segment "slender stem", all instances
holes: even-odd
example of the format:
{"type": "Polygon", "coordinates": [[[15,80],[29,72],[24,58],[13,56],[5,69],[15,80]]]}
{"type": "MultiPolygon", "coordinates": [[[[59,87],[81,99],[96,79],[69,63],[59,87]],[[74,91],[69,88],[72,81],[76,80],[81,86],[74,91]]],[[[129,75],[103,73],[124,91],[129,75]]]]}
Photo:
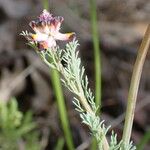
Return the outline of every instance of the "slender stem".
{"type": "Polygon", "coordinates": [[[55,94],[57,100],[57,104],[59,112],[60,118],[62,125],[63,130],[65,135],[66,142],[69,150],[73,150],[74,148],[71,132],[68,120],[67,114],[64,97],[62,91],[60,80],[60,78],[59,74],[56,70],[52,69],[51,71],[52,73],[51,72],[52,77],[51,75],[53,85],[55,92],[56,96],[55,94]]]}
{"type": "Polygon", "coordinates": [[[43,1],[43,5],[44,9],[47,9],[48,11],[49,7],[49,0],[41,0],[43,1]]]}
{"type": "MultiPolygon", "coordinates": [[[[66,109],[67,111],[65,104],[65,102],[61,86],[59,73],[56,70],[52,69],[51,73],[51,77],[53,85],[55,91],[56,101],[57,99],[57,104],[59,112],[61,122],[62,126],[66,141],[68,149],[70,150],[74,150],[74,146],[72,137],[71,132],[70,126],[68,120],[67,112],[66,109]]],[[[45,9],[49,9],[49,1],[47,0],[43,0],[43,6],[45,9]]]]}
{"type": "MultiPolygon", "coordinates": [[[[96,115],[94,113],[87,102],[86,98],[82,95],[80,98],[80,101],[82,105],[83,105],[87,112],[93,115],[96,115]]],[[[109,145],[107,140],[105,136],[104,138],[103,141],[103,149],[105,150],[109,150],[109,145]]],[[[96,144],[97,145],[96,141],[95,144],[93,148],[95,148],[96,144]]],[[[99,132],[101,132],[100,130],[99,132]]]]}
{"type": "MultiPolygon", "coordinates": [[[[93,42],[94,50],[95,66],[95,102],[98,107],[98,104],[101,108],[101,64],[100,55],[99,38],[98,34],[97,19],[96,4],[96,0],[90,0],[90,7],[91,5],[90,10],[91,18],[92,34],[93,42]]],[[[95,138],[93,137],[91,148],[91,150],[93,150],[97,149],[97,144],[95,138]]],[[[99,111],[100,113],[100,108],[99,111]]]]}
{"type": "MultiPolygon", "coordinates": [[[[81,84],[80,80],[76,78],[77,88],[78,86],[79,91],[77,92],[79,92],[78,96],[81,103],[85,109],[86,111],[87,112],[93,115],[94,117],[96,115],[92,109],[91,108],[91,107],[88,102],[85,96],[84,91],[81,84]]],[[[103,150],[109,150],[109,145],[107,140],[105,136],[104,135],[103,144],[103,150]]],[[[64,72],[64,68],[62,64],[60,62],[58,66],[59,66],[59,71],[65,79],[66,79],[66,78],[63,73],[64,72]]],[[[100,131],[98,132],[101,132],[101,128],[100,131]]]]}
{"type": "Polygon", "coordinates": [[[138,53],[136,61],[133,69],[133,73],[132,75],[130,87],[128,97],[127,111],[126,112],[125,123],[123,133],[123,147],[129,144],[130,139],[131,135],[132,128],[134,115],[136,103],[137,96],[139,85],[140,80],[143,67],[143,65],[145,61],[146,55],[147,54],[150,42],[150,25],[148,25],[148,26],[143,39],[140,47],[138,53]]]}
{"type": "Polygon", "coordinates": [[[98,104],[101,108],[101,65],[100,54],[99,39],[97,21],[96,3],[96,0],[90,0],[90,4],[91,8],[90,12],[91,16],[92,33],[93,42],[94,50],[95,66],[95,100],[97,106],[98,104]]]}
{"type": "MultiPolygon", "coordinates": [[[[88,113],[93,114],[91,115],[95,115],[95,114],[92,110],[89,104],[88,104],[86,99],[84,95],[81,95],[80,97],[80,101],[88,113]]],[[[109,145],[107,140],[106,137],[104,137],[103,142],[103,150],[109,150],[109,145]]],[[[99,132],[101,132],[100,130],[99,132]]]]}
{"type": "MultiPolygon", "coordinates": [[[[80,101],[84,108],[85,108],[86,112],[87,112],[94,115],[94,112],[92,110],[85,97],[84,94],[80,94],[82,95],[79,95],[80,101]]],[[[82,88],[81,91],[82,93],[82,88]]]]}
{"type": "MultiPolygon", "coordinates": [[[[83,105],[87,112],[95,116],[95,114],[92,110],[89,104],[88,103],[88,102],[84,94],[83,89],[80,82],[78,84],[79,90],[81,94],[79,95],[81,104],[83,105]]],[[[103,142],[103,149],[105,150],[109,150],[109,145],[107,140],[106,137],[104,137],[103,142]]],[[[101,132],[100,130],[99,132],[101,132]]]]}

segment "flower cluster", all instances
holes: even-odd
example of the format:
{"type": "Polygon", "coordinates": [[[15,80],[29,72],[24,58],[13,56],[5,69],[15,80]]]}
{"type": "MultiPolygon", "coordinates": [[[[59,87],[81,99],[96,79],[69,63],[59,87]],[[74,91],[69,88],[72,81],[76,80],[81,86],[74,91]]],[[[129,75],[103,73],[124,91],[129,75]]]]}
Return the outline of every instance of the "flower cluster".
{"type": "Polygon", "coordinates": [[[59,32],[61,25],[64,19],[60,16],[53,17],[53,15],[48,12],[48,11],[44,9],[40,16],[34,21],[32,21],[29,23],[30,27],[34,30],[35,33],[22,32],[21,35],[25,36],[27,40],[31,43],[32,43],[36,44],[39,50],[44,50],[49,48],[53,48],[56,47],[56,40],[67,41],[67,40],[71,40],[75,37],[75,33],[66,33],[64,34],[59,32]]]}

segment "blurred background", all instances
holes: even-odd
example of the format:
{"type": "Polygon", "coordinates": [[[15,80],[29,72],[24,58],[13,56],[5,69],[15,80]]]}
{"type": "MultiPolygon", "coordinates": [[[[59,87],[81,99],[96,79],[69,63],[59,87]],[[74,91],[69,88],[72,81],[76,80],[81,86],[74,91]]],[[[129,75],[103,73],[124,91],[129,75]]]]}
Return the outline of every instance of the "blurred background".
{"type": "MultiPolygon", "coordinates": [[[[33,49],[26,45],[26,41],[23,37],[19,35],[22,30],[32,31],[28,25],[30,21],[35,19],[43,10],[43,0],[0,0],[0,101],[9,101],[12,97],[16,97],[20,111],[24,113],[31,110],[33,114],[33,120],[36,122],[38,131],[40,135],[39,138],[40,139],[44,150],[48,150],[55,149],[60,138],[64,139],[64,136],[60,121],[55,95],[52,85],[51,72],[47,66],[42,62],[33,49]]],[[[107,125],[111,124],[113,130],[118,134],[119,139],[122,135],[124,114],[126,106],[128,90],[130,83],[133,65],[136,57],[138,47],[139,47],[143,36],[150,19],[150,1],[146,0],[97,0],[96,4],[97,8],[98,29],[99,39],[99,44],[101,51],[102,73],[102,111],[101,118],[105,120],[107,125]]],[[[94,76],[95,71],[94,66],[94,53],[91,26],[90,12],[91,10],[89,0],[49,0],[49,11],[55,15],[60,15],[64,17],[65,21],[63,22],[61,32],[76,32],[80,45],[79,49],[82,62],[86,69],[86,72],[89,78],[90,86],[93,92],[95,87],[94,76]]],[[[149,115],[150,111],[150,54],[149,52],[147,58],[144,68],[140,85],[132,135],[132,139],[137,145],[148,131],[149,133],[150,119],[149,115]]],[[[68,90],[63,87],[63,90],[74,144],[77,150],[89,149],[91,143],[91,139],[89,131],[87,127],[82,125],[78,114],[74,109],[72,102],[73,96],[68,90]]],[[[149,150],[150,143],[147,143],[143,150],[149,150]]],[[[63,149],[67,150],[66,142],[64,140],[63,149]]]]}

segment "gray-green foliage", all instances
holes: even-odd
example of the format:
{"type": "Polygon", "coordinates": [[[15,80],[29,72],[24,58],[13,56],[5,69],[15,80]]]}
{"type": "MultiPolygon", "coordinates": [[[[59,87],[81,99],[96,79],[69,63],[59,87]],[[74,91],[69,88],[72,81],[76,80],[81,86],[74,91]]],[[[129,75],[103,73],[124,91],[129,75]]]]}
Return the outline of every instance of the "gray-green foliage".
{"type": "Polygon", "coordinates": [[[11,99],[8,104],[2,101],[0,101],[0,150],[17,150],[21,149],[30,150],[40,150],[40,146],[38,142],[38,133],[32,130],[35,129],[36,125],[32,120],[32,114],[31,112],[27,112],[25,115],[20,111],[19,111],[16,99],[11,99]]]}
{"type": "Polygon", "coordinates": [[[110,150],[120,150],[120,146],[121,147],[122,142],[121,140],[118,144],[117,139],[117,134],[114,134],[113,130],[112,133],[110,143],[110,150]]]}
{"type": "MultiPolygon", "coordinates": [[[[134,146],[132,140],[128,145],[125,145],[123,146],[123,150],[136,150],[136,147],[134,146]]],[[[122,149],[121,148],[121,150],[122,150],[122,149]]]]}
{"type": "MultiPolygon", "coordinates": [[[[103,150],[104,139],[106,136],[109,127],[106,127],[103,120],[101,120],[99,116],[96,115],[96,114],[98,107],[97,108],[94,101],[94,97],[92,93],[90,88],[88,86],[88,79],[86,75],[85,74],[85,70],[83,66],[81,64],[81,60],[78,55],[79,55],[79,51],[76,50],[78,45],[79,45],[77,41],[73,39],[73,41],[66,44],[66,48],[64,49],[60,49],[59,47],[50,49],[48,49],[45,51],[37,51],[40,56],[46,64],[50,67],[59,71],[62,76],[62,81],[65,86],[73,93],[76,94],[74,98],[73,103],[76,107],[76,109],[80,114],[81,120],[82,118],[82,123],[86,124],[89,128],[91,132],[95,137],[97,141],[99,150],[103,150]]],[[[117,143],[117,138],[115,134],[112,134],[111,137],[110,146],[109,150],[122,150],[120,146],[121,146],[121,142],[117,143]]],[[[126,146],[127,147],[123,150],[134,150],[131,143],[130,145],[126,146]]],[[[32,47],[36,47],[33,44],[32,47]]]]}

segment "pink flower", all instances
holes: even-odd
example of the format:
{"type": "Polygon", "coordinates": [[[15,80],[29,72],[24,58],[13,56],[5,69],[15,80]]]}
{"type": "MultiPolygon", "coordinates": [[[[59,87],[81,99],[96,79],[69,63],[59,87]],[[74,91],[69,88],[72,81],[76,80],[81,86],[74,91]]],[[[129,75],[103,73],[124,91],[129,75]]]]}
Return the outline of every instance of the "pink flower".
{"type": "Polygon", "coordinates": [[[62,18],[64,17],[56,16],[58,17],[53,17],[48,11],[44,9],[42,13],[37,19],[36,21],[31,21],[29,24],[33,30],[34,30],[35,34],[31,33],[28,34],[24,32],[23,32],[22,36],[23,35],[31,42],[32,42],[36,43],[39,49],[41,50],[50,48],[54,48],[56,45],[56,40],[67,41],[67,40],[71,40],[75,37],[75,33],[66,33],[64,34],[59,32],[60,28],[61,25],[64,19],[62,18]]]}

